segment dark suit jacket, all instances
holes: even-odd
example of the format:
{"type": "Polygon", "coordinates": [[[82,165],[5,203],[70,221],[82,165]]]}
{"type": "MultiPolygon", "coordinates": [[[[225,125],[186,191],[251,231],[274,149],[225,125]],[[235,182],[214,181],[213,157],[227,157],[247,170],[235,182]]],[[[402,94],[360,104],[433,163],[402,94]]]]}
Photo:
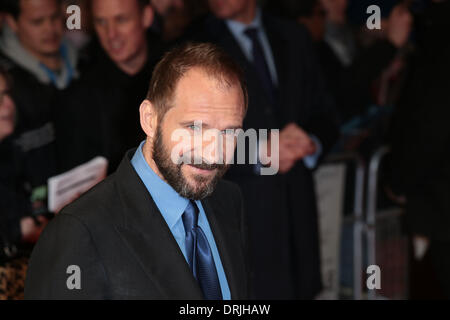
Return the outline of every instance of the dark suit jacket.
{"type": "Polygon", "coordinates": [[[23,152],[14,144],[13,139],[10,137],[0,142],[0,236],[0,266],[9,258],[7,254],[8,250],[15,246],[20,246],[21,235],[20,221],[22,218],[32,213],[31,203],[29,200],[29,193],[26,187],[28,176],[24,165],[25,161],[23,152]]]}
{"type": "MultiPolygon", "coordinates": [[[[147,190],[129,161],[135,152],[129,151],[116,173],[101,183],[68,207],[46,228],[32,254],[26,281],[25,298],[30,299],[202,299],[202,293],[184,257],[166,223],[147,190]],[[70,265],[78,265],[81,270],[81,290],[68,290],[65,283],[70,275],[65,272],[70,265]]],[[[247,263],[245,222],[242,210],[242,203],[239,189],[230,182],[221,181],[213,194],[202,202],[214,235],[230,288],[232,299],[249,299],[249,267],[247,263]]]]}
{"type": "MultiPolygon", "coordinates": [[[[244,196],[249,225],[251,255],[254,272],[255,296],[261,299],[291,299],[295,298],[310,299],[321,289],[316,201],[313,180],[311,171],[300,161],[288,174],[273,176],[256,176],[252,166],[235,166],[226,177],[240,185],[244,196]]],[[[263,24],[272,49],[278,75],[277,105],[270,105],[270,100],[262,86],[253,65],[247,60],[239,45],[224,22],[213,17],[206,18],[200,26],[193,28],[189,36],[190,40],[212,42],[226,50],[241,66],[245,73],[249,95],[249,110],[244,122],[244,129],[281,129],[293,121],[309,133],[318,137],[324,147],[324,156],[337,139],[337,128],[334,104],[325,87],[314,53],[313,45],[306,30],[296,24],[263,15],[263,24]]]]}
{"type": "Polygon", "coordinates": [[[392,138],[392,151],[391,166],[395,189],[399,193],[403,192],[407,196],[406,213],[406,221],[409,231],[413,234],[423,235],[435,241],[450,243],[450,128],[449,124],[450,114],[450,82],[448,78],[450,71],[450,44],[442,38],[433,39],[437,32],[448,34],[450,30],[450,24],[447,18],[450,13],[450,3],[445,2],[435,6],[437,16],[426,25],[430,32],[425,33],[427,46],[420,47],[411,65],[411,70],[403,97],[398,106],[393,123],[392,138]],[[433,23],[437,23],[432,29],[433,23]]]}
{"type": "Polygon", "coordinates": [[[121,162],[124,153],[145,139],[145,135],[139,125],[139,106],[146,97],[154,67],[161,57],[165,49],[159,38],[149,31],[147,38],[149,50],[146,63],[136,75],[129,75],[122,71],[117,66],[98,45],[96,39],[86,52],[93,57],[89,69],[84,72],[79,80],[73,83],[70,88],[58,96],[58,102],[61,107],[55,109],[54,114],[57,138],[56,145],[57,162],[59,172],[67,171],[100,155],[108,159],[109,163],[108,173],[114,173],[121,162]]]}

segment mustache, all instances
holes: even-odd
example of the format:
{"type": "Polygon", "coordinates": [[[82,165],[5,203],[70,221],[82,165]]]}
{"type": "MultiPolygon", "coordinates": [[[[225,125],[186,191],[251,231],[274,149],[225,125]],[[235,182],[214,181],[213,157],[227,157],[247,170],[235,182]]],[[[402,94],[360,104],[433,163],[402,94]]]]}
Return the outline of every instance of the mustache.
{"type": "Polygon", "coordinates": [[[228,168],[228,165],[219,163],[212,163],[208,162],[201,158],[196,157],[192,154],[184,154],[181,158],[180,156],[178,164],[180,166],[183,164],[189,165],[198,169],[207,170],[211,171],[214,170],[224,170],[228,168]]]}
{"type": "Polygon", "coordinates": [[[222,164],[209,164],[205,162],[200,163],[202,164],[196,164],[192,163],[188,164],[198,169],[205,170],[210,170],[208,171],[217,170],[222,170],[226,168],[227,168],[227,166],[222,164]]]}

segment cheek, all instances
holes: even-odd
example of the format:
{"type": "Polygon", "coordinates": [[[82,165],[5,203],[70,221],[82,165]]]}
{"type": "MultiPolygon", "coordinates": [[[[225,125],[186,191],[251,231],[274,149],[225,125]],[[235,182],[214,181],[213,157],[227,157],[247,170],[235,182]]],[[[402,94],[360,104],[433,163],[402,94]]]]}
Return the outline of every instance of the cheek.
{"type": "Polygon", "coordinates": [[[55,26],[54,26],[53,30],[58,36],[62,36],[64,32],[64,25],[62,21],[58,20],[59,21],[55,22],[55,26]]]}
{"type": "Polygon", "coordinates": [[[26,42],[30,44],[35,45],[39,44],[40,41],[43,36],[42,27],[36,27],[30,24],[24,24],[24,26],[20,28],[20,37],[23,42],[26,42]]]}
{"type": "Polygon", "coordinates": [[[14,122],[12,121],[6,121],[0,120],[0,140],[12,134],[14,130],[14,122]]]}
{"type": "Polygon", "coordinates": [[[98,28],[96,31],[96,33],[98,37],[103,48],[108,48],[109,43],[108,36],[106,30],[102,28],[98,28]]]}
{"type": "Polygon", "coordinates": [[[186,148],[186,143],[185,138],[183,134],[172,129],[168,129],[166,125],[165,127],[159,127],[160,133],[159,139],[161,140],[160,145],[164,150],[165,156],[170,158],[175,165],[183,153],[186,148]]]}
{"type": "Polygon", "coordinates": [[[128,44],[133,47],[137,47],[139,44],[144,42],[145,38],[145,32],[140,25],[135,23],[130,23],[132,24],[127,25],[122,28],[121,35],[126,39],[128,44]]]}
{"type": "Polygon", "coordinates": [[[4,99],[4,107],[8,110],[8,114],[16,115],[15,114],[15,105],[13,101],[9,96],[5,96],[4,99]]]}
{"type": "Polygon", "coordinates": [[[233,160],[237,144],[237,139],[233,137],[227,137],[229,138],[225,138],[223,149],[224,151],[224,158],[226,162],[226,164],[228,164],[233,160]]]}

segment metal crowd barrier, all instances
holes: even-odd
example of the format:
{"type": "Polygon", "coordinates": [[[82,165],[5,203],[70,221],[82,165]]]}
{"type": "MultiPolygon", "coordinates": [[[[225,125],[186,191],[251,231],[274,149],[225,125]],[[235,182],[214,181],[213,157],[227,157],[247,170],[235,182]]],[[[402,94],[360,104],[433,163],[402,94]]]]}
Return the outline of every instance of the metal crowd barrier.
{"type": "Polygon", "coordinates": [[[352,153],[332,155],[326,159],[325,164],[334,164],[345,163],[349,169],[349,165],[355,164],[353,209],[350,215],[344,218],[344,222],[351,226],[353,235],[352,261],[353,267],[352,292],[351,297],[356,300],[395,299],[407,299],[408,285],[408,243],[402,227],[403,209],[392,205],[387,208],[378,208],[378,204],[380,184],[380,175],[383,161],[390,151],[388,147],[380,147],[367,163],[356,153],[352,153]],[[369,290],[366,285],[367,276],[367,266],[376,265],[381,268],[381,290],[369,290]]]}
{"type": "Polygon", "coordinates": [[[364,184],[366,165],[358,153],[343,153],[341,154],[335,154],[331,155],[325,160],[325,164],[334,164],[345,163],[348,169],[349,165],[353,164],[355,168],[354,177],[354,194],[352,211],[348,216],[344,217],[344,223],[352,225],[353,242],[352,240],[352,262],[353,266],[352,293],[353,299],[361,300],[363,295],[362,288],[362,280],[360,271],[363,267],[363,232],[365,223],[364,222],[364,184]]]}
{"type": "Polygon", "coordinates": [[[376,265],[380,267],[381,275],[381,289],[373,290],[367,290],[367,297],[369,300],[384,299],[407,299],[408,295],[408,280],[409,276],[408,257],[408,241],[402,226],[402,218],[404,213],[402,209],[394,205],[381,209],[378,208],[380,171],[382,171],[382,162],[389,153],[389,148],[384,146],[377,150],[372,157],[368,166],[366,205],[366,218],[365,225],[367,260],[367,265],[376,265]]]}

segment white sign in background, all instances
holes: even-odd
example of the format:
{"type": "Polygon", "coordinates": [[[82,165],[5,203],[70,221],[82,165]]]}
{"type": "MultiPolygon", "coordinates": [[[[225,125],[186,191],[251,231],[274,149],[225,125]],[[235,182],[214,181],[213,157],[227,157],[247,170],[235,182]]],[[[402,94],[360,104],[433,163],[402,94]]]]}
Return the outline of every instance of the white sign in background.
{"type": "Polygon", "coordinates": [[[343,164],[331,164],[320,167],[316,172],[314,176],[315,180],[318,205],[319,227],[319,231],[321,255],[321,270],[323,285],[324,289],[317,298],[320,300],[335,300],[339,298],[339,276],[340,248],[342,224],[344,193],[345,188],[346,166],[343,164]]]}

